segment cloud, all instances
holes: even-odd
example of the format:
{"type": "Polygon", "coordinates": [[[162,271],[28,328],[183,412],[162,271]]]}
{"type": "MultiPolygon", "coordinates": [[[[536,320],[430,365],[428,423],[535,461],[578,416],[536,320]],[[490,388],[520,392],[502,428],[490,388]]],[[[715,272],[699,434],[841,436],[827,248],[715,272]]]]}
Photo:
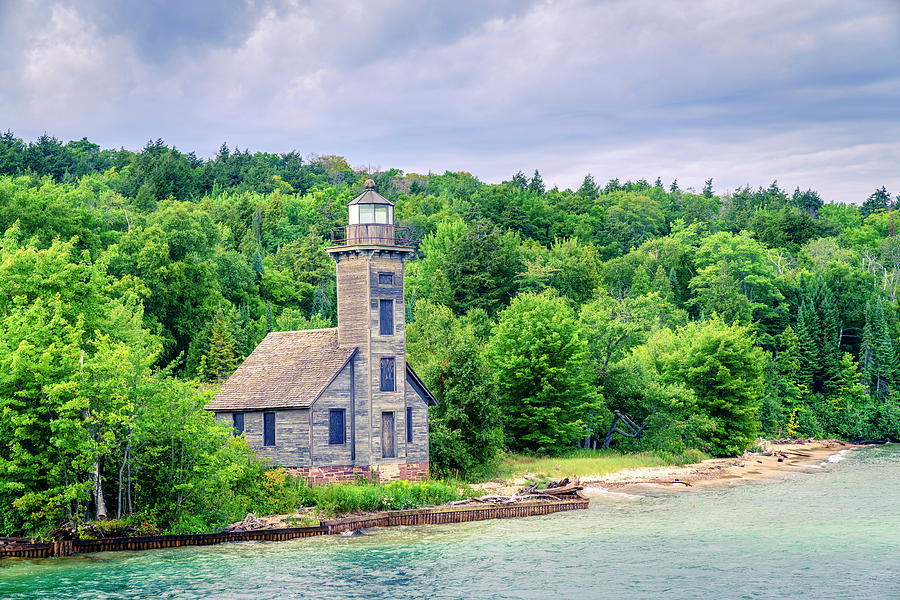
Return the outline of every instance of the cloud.
{"type": "Polygon", "coordinates": [[[223,142],[255,149],[344,154],[354,163],[423,171],[461,168],[493,181],[539,167],[549,183],[576,187],[587,171],[600,178],[669,177],[699,188],[711,176],[719,186],[764,185],[777,178],[785,186],[816,187],[827,198],[859,201],[880,184],[900,190],[900,137],[900,12],[892,1],[798,3],[784,0],[633,1],[489,2],[423,3],[394,0],[337,3],[324,1],[143,2],[22,0],[0,13],[0,76],[13,83],[0,92],[0,125],[29,138],[46,131],[65,138],[89,137],[104,145],[136,147],[156,136],[208,156],[223,142]]]}

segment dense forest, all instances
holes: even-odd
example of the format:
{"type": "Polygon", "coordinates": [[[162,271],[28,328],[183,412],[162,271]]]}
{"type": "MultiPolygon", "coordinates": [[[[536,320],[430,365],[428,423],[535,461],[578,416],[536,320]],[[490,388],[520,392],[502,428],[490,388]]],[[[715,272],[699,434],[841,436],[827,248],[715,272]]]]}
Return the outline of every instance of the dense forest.
{"type": "Polygon", "coordinates": [[[616,439],[619,450],[649,450],[678,456],[695,450],[714,455],[739,455],[760,436],[900,439],[900,350],[898,201],[883,186],[854,204],[825,204],[814,190],[782,190],[777,183],[716,195],[711,178],[699,192],[658,180],[598,182],[589,174],[577,190],[546,189],[538,171],[490,185],[463,171],[426,175],[352,169],[342,157],[263,153],[222,147],[210,161],[153,140],[139,152],[103,149],[86,139],[65,143],[47,135],[29,143],[7,131],[0,143],[0,532],[41,532],[66,519],[130,515],[149,526],[185,532],[219,524],[245,510],[276,510],[283,494],[283,474],[255,461],[247,446],[202,410],[209,396],[268,332],[335,325],[335,268],[325,252],[333,228],[346,224],[346,206],[368,177],[396,204],[397,224],[409,228],[418,249],[407,267],[408,356],[440,402],[431,415],[433,469],[438,476],[476,477],[505,450],[549,454],[584,445],[607,431],[615,409],[648,426],[643,439],[616,439]]]}

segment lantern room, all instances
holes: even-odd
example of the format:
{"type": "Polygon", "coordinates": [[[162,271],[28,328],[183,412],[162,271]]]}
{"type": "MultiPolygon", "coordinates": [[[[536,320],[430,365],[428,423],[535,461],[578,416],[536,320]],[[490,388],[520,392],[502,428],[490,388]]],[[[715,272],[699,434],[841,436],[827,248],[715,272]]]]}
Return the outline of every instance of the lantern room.
{"type": "Polygon", "coordinates": [[[375,191],[375,184],[373,180],[369,179],[364,183],[365,191],[348,204],[349,214],[348,225],[346,229],[346,244],[351,245],[382,245],[391,246],[396,245],[393,215],[394,204],[375,191]]]}

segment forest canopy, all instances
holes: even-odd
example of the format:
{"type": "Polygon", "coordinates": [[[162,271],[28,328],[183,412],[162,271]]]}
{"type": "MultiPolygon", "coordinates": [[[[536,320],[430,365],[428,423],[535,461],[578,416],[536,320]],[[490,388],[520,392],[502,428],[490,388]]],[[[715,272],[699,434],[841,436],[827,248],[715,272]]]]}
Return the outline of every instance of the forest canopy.
{"type": "Polygon", "coordinates": [[[409,227],[418,250],[406,266],[409,358],[440,401],[431,416],[433,469],[436,474],[472,477],[489,466],[503,449],[548,454],[596,441],[618,410],[649,427],[644,438],[616,441],[619,449],[739,455],[761,435],[900,440],[900,323],[897,294],[900,277],[899,199],[879,184],[856,204],[824,203],[815,190],[784,190],[776,183],[716,195],[711,178],[700,191],[681,189],[676,181],[597,181],[588,173],[577,190],[547,189],[538,171],[490,185],[465,172],[422,174],[354,169],[342,157],[256,152],[223,146],[207,161],[155,139],[138,152],[102,148],[86,139],[65,143],[46,134],[29,143],[8,132],[0,136],[0,527],[3,532],[33,531],[88,513],[137,516],[177,531],[207,528],[274,497],[271,480],[243,442],[201,409],[207,398],[268,332],[333,326],[336,320],[334,266],[325,252],[332,229],[346,224],[346,206],[369,177],[396,206],[397,225],[409,227]]]}

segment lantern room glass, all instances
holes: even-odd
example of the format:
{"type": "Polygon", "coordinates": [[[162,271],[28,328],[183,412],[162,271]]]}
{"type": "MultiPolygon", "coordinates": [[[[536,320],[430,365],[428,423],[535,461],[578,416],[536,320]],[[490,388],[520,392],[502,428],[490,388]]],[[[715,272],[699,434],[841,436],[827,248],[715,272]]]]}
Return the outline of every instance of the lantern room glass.
{"type": "Polygon", "coordinates": [[[362,224],[383,224],[388,225],[393,223],[393,207],[386,204],[358,204],[349,206],[349,224],[353,225],[362,224]]]}

